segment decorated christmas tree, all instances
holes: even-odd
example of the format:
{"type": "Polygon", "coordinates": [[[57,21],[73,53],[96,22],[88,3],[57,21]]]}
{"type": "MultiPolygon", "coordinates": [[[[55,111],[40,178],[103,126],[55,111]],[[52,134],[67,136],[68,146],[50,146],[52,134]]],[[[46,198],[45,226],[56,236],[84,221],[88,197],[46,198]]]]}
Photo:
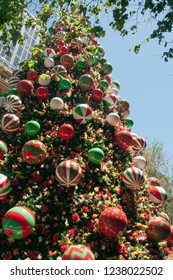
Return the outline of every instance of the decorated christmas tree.
{"type": "Polygon", "coordinates": [[[173,259],[173,229],[168,215],[162,212],[161,207],[167,197],[167,192],[161,187],[157,178],[148,178],[145,169],[148,160],[142,155],[146,145],[145,139],[132,132],[133,120],[129,118],[130,108],[128,101],[120,97],[120,85],[111,77],[112,65],[106,60],[104,50],[96,39],[88,19],[75,11],[70,11],[54,22],[40,41],[40,45],[32,49],[32,59],[22,62],[22,69],[15,72],[8,82],[9,92],[3,93],[0,99],[1,115],[0,150],[0,207],[1,218],[0,241],[0,259],[96,259],[101,260],[124,259],[173,259]]]}

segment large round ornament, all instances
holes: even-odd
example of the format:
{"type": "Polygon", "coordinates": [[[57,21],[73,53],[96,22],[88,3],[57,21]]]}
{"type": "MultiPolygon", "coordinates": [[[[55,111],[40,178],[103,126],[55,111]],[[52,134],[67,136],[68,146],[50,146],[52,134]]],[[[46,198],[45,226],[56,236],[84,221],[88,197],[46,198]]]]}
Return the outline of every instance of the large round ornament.
{"type": "Polygon", "coordinates": [[[116,95],[112,94],[109,94],[105,96],[104,101],[105,105],[107,106],[109,110],[115,109],[117,106],[118,99],[116,95]]]}
{"type": "Polygon", "coordinates": [[[43,74],[39,75],[38,81],[41,86],[48,86],[50,83],[50,75],[46,74],[43,74]]]}
{"type": "Polygon", "coordinates": [[[108,207],[100,214],[99,219],[99,225],[101,232],[105,234],[108,237],[115,238],[119,235],[118,234],[125,231],[127,224],[127,218],[124,212],[118,208],[116,207],[108,207]]]}
{"type": "Polygon", "coordinates": [[[148,193],[149,191],[149,198],[152,202],[157,203],[162,203],[167,199],[168,195],[164,188],[163,188],[159,186],[154,186],[150,188],[149,187],[148,193]]]}
{"type": "Polygon", "coordinates": [[[64,105],[64,101],[60,98],[59,97],[55,97],[51,99],[50,104],[50,108],[53,110],[59,110],[63,109],[64,105]]]}
{"type": "Polygon", "coordinates": [[[133,137],[133,140],[132,147],[134,151],[137,151],[141,153],[145,150],[146,146],[146,142],[144,138],[139,136],[135,136],[137,137],[133,137]]]}
{"type": "Polygon", "coordinates": [[[88,157],[91,162],[95,164],[99,164],[103,161],[104,157],[104,152],[99,148],[93,148],[89,150],[88,153],[88,157]]]}
{"type": "Polygon", "coordinates": [[[3,99],[3,105],[6,111],[8,111],[10,113],[14,113],[20,110],[22,106],[22,104],[21,100],[18,96],[14,95],[9,95],[3,99]]]}
{"type": "Polygon", "coordinates": [[[4,158],[6,155],[8,151],[8,147],[7,147],[6,143],[0,140],[0,160],[4,159],[4,158]]]}
{"type": "Polygon", "coordinates": [[[132,144],[133,139],[131,133],[128,131],[118,131],[120,132],[115,132],[114,135],[115,141],[119,148],[120,147],[122,149],[127,150],[132,144]]]}
{"type": "Polygon", "coordinates": [[[55,51],[51,48],[46,48],[43,52],[44,56],[52,58],[53,57],[56,55],[55,51]]]}
{"type": "Polygon", "coordinates": [[[27,74],[27,79],[33,81],[37,81],[38,79],[38,73],[34,70],[30,70],[27,74]]]}
{"type": "Polygon", "coordinates": [[[10,181],[6,175],[0,173],[0,199],[1,199],[5,198],[10,191],[11,190],[10,181]]]}
{"type": "Polygon", "coordinates": [[[82,90],[86,90],[87,91],[91,90],[94,84],[94,80],[93,80],[92,76],[89,75],[89,74],[86,74],[82,75],[79,79],[79,86],[82,90]]]}
{"type": "Polygon", "coordinates": [[[147,161],[145,157],[141,156],[136,156],[133,161],[134,165],[139,168],[141,169],[145,169],[146,165],[147,165],[147,161]]]}
{"type": "Polygon", "coordinates": [[[46,154],[47,153],[45,145],[40,141],[38,140],[31,140],[26,143],[25,144],[22,149],[22,156],[24,160],[25,161],[31,164],[39,164],[43,162],[45,160],[46,154]]]}
{"type": "Polygon", "coordinates": [[[21,79],[15,76],[10,78],[9,78],[8,82],[8,86],[11,88],[17,87],[18,83],[19,85],[20,80],[21,79]]]}
{"type": "Polygon", "coordinates": [[[69,246],[69,248],[64,252],[62,256],[62,260],[95,260],[95,257],[93,253],[87,246],[78,244],[79,245],[73,245],[69,246]]]}
{"type": "Polygon", "coordinates": [[[73,116],[76,121],[81,124],[85,124],[89,122],[93,117],[93,114],[92,109],[89,105],[85,104],[81,104],[77,106],[76,106],[73,111],[73,116]]]}
{"type": "Polygon", "coordinates": [[[62,78],[59,84],[59,86],[61,90],[65,90],[65,91],[70,89],[72,86],[72,84],[70,80],[66,78],[62,78]]]}
{"type": "Polygon", "coordinates": [[[40,129],[40,125],[37,121],[31,120],[32,121],[28,121],[25,126],[25,132],[30,136],[35,136],[39,133],[40,129]]]}
{"type": "Polygon", "coordinates": [[[60,127],[58,131],[58,137],[64,140],[69,140],[73,138],[74,136],[74,129],[72,125],[70,124],[64,124],[61,126],[60,127]]]}
{"type": "Polygon", "coordinates": [[[73,160],[67,160],[62,162],[57,166],[55,174],[56,174],[56,178],[58,181],[60,185],[69,187],[70,186],[76,186],[79,182],[81,178],[82,172],[80,165],[73,160]]]}
{"type": "Polygon", "coordinates": [[[106,120],[111,126],[115,126],[119,124],[120,120],[120,118],[118,114],[116,113],[109,113],[106,118],[106,120]]]}
{"type": "Polygon", "coordinates": [[[34,228],[35,224],[35,220],[33,212],[28,208],[20,206],[17,206],[12,208],[8,211],[6,213],[4,216],[2,223],[4,232],[10,237],[14,239],[22,239],[26,237],[30,234],[31,234],[34,228]]]}
{"type": "Polygon", "coordinates": [[[92,99],[95,101],[101,101],[103,98],[103,91],[100,89],[97,88],[93,90],[92,93],[92,99]]]}
{"type": "Polygon", "coordinates": [[[5,132],[9,133],[7,132],[14,132],[18,130],[20,126],[20,120],[18,116],[14,114],[5,114],[4,116],[3,114],[2,121],[2,128],[5,132]]]}
{"type": "Polygon", "coordinates": [[[154,217],[150,219],[148,223],[148,229],[147,227],[146,231],[148,238],[156,242],[159,242],[165,240],[170,236],[171,232],[171,230],[170,223],[161,217],[154,217]]]}
{"type": "Polygon", "coordinates": [[[46,68],[50,68],[54,67],[55,63],[54,59],[50,57],[47,57],[44,61],[44,65],[46,68]]]}
{"type": "Polygon", "coordinates": [[[72,56],[68,54],[65,54],[61,56],[60,59],[60,64],[64,66],[66,69],[67,67],[67,69],[72,67],[74,62],[73,59],[73,57],[72,56]]]}
{"type": "Polygon", "coordinates": [[[171,232],[168,238],[167,237],[167,242],[168,246],[173,247],[173,225],[170,226],[171,232]]]}
{"type": "Polygon", "coordinates": [[[127,188],[132,189],[136,189],[143,185],[145,181],[145,177],[144,172],[140,169],[136,167],[133,166],[125,170],[122,176],[122,179],[127,188]]]}
{"type": "Polygon", "coordinates": [[[35,92],[38,99],[40,100],[44,100],[48,99],[49,95],[49,92],[47,88],[42,86],[38,88],[37,88],[35,92]]]}
{"type": "Polygon", "coordinates": [[[18,83],[17,88],[17,89],[20,95],[21,94],[23,96],[27,97],[31,95],[31,94],[34,89],[33,83],[31,81],[27,80],[22,80],[18,83]]]}

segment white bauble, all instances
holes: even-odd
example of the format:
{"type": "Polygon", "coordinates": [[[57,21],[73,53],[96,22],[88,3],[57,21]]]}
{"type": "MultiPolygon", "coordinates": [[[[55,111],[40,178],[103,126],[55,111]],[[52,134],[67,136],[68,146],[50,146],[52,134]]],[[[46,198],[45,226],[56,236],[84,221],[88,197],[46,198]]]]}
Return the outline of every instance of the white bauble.
{"type": "Polygon", "coordinates": [[[107,122],[112,126],[117,126],[115,125],[119,124],[120,118],[118,114],[116,113],[112,113],[108,114],[108,115],[106,119],[107,122]]]}
{"type": "Polygon", "coordinates": [[[55,98],[51,99],[50,104],[50,108],[53,110],[61,110],[64,106],[64,102],[61,98],[57,97],[53,97],[55,98]]]}

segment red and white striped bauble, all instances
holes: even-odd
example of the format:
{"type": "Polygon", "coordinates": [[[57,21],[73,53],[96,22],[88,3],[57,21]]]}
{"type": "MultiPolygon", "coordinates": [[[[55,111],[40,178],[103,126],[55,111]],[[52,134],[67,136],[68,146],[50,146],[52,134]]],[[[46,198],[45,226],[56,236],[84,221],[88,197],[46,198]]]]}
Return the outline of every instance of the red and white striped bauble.
{"type": "Polygon", "coordinates": [[[166,200],[168,196],[167,193],[164,188],[163,188],[159,186],[154,186],[150,188],[149,188],[148,192],[149,194],[149,198],[152,202],[157,203],[162,203],[166,200]]]}
{"type": "Polygon", "coordinates": [[[147,179],[148,185],[153,186],[160,186],[160,182],[157,178],[153,177],[150,177],[147,179]]]}
{"type": "Polygon", "coordinates": [[[55,56],[56,54],[56,52],[51,48],[46,48],[43,52],[46,57],[50,57],[50,58],[55,56]]]}
{"type": "Polygon", "coordinates": [[[145,157],[141,156],[136,156],[133,161],[134,165],[139,168],[141,169],[145,169],[146,165],[147,165],[147,161],[145,157]]]}
{"type": "Polygon", "coordinates": [[[146,146],[146,141],[143,137],[135,136],[134,135],[133,140],[132,147],[134,151],[140,152],[141,153],[145,150],[146,146]]]}
{"type": "Polygon", "coordinates": [[[14,114],[5,114],[4,116],[3,114],[2,121],[2,129],[6,132],[14,132],[18,130],[20,125],[20,120],[18,116],[14,114]]]}
{"type": "Polygon", "coordinates": [[[20,82],[20,78],[19,78],[15,76],[10,78],[9,78],[8,82],[8,86],[11,88],[17,87],[18,83],[20,82]]]}
{"type": "Polygon", "coordinates": [[[10,113],[14,113],[20,110],[22,106],[22,104],[21,100],[18,96],[14,95],[9,95],[3,99],[3,105],[5,109],[6,110],[10,113]]]}
{"type": "Polygon", "coordinates": [[[70,186],[76,186],[79,182],[81,178],[82,172],[80,165],[73,160],[67,160],[62,162],[57,166],[55,174],[58,181],[60,185],[69,187],[70,186]]]}
{"type": "Polygon", "coordinates": [[[122,179],[127,188],[132,189],[136,189],[143,185],[145,182],[145,177],[144,172],[140,169],[136,167],[133,166],[125,170],[122,176],[122,179]]]}
{"type": "Polygon", "coordinates": [[[11,190],[10,181],[6,175],[2,174],[0,174],[0,199],[1,199],[5,198],[10,191],[11,190]]]}
{"type": "Polygon", "coordinates": [[[89,122],[93,117],[93,115],[92,108],[87,104],[81,104],[77,106],[76,106],[73,111],[73,116],[76,121],[81,124],[85,124],[89,122]]]}

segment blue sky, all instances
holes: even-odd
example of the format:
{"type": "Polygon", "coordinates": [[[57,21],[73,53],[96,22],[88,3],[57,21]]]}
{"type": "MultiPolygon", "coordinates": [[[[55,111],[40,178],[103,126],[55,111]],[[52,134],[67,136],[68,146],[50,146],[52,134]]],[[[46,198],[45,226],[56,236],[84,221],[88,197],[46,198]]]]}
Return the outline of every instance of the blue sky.
{"type": "Polygon", "coordinates": [[[113,79],[119,81],[121,88],[119,92],[120,96],[128,100],[130,105],[130,117],[134,120],[134,125],[131,131],[138,135],[144,137],[148,143],[151,143],[155,138],[164,144],[164,151],[173,164],[173,61],[164,62],[162,58],[163,47],[159,46],[156,41],[151,41],[143,45],[138,55],[128,50],[141,40],[143,41],[148,34],[149,28],[144,27],[138,35],[121,38],[119,34],[112,31],[104,21],[103,23],[106,29],[107,35],[105,39],[98,39],[98,41],[105,50],[105,56],[108,62],[112,65],[113,69],[112,75],[113,79]]]}

